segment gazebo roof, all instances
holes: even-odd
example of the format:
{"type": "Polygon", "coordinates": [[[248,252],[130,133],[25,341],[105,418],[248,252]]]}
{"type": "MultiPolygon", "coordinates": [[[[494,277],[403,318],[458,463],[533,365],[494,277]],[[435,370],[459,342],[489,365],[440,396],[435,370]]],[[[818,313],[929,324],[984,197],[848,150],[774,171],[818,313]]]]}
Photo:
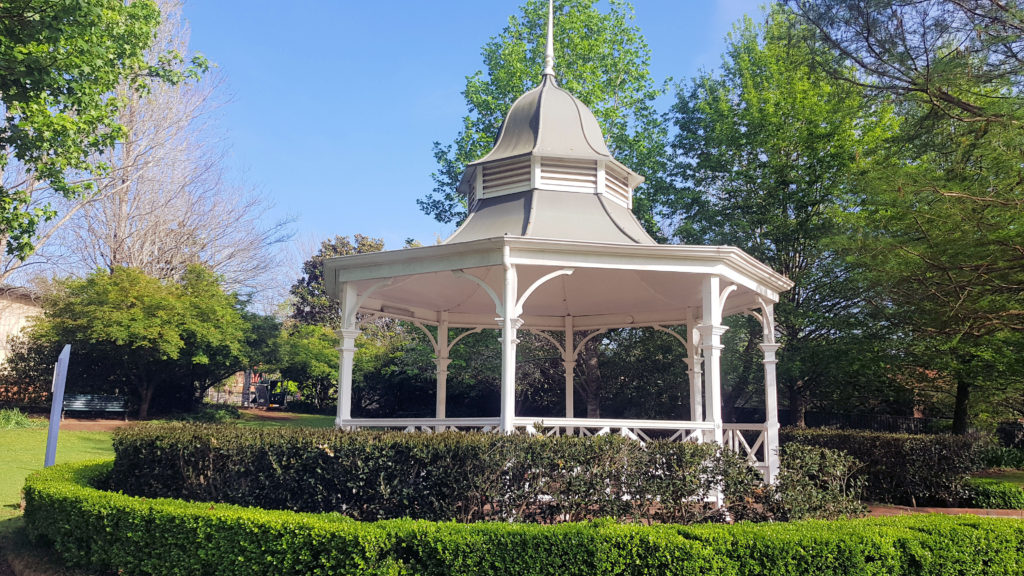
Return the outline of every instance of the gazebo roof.
{"type": "Polygon", "coordinates": [[[547,63],[539,86],[520,97],[511,107],[491,152],[468,166],[458,188],[466,197],[469,213],[464,223],[441,245],[327,259],[325,263],[326,288],[331,297],[345,299],[343,284],[350,289],[344,307],[434,324],[443,313],[451,326],[494,327],[495,317],[505,314],[498,298],[506,272],[513,267],[521,284],[518,316],[531,328],[558,328],[571,316],[579,327],[632,326],[681,323],[702,304],[701,279],[716,275],[724,281],[723,310],[727,315],[777,302],[780,293],[793,284],[736,247],[657,245],[632,213],[632,192],[644,179],[614,159],[605,142],[596,117],[582,102],[557,85],[553,67],[551,18],[549,13],[547,63]]]}

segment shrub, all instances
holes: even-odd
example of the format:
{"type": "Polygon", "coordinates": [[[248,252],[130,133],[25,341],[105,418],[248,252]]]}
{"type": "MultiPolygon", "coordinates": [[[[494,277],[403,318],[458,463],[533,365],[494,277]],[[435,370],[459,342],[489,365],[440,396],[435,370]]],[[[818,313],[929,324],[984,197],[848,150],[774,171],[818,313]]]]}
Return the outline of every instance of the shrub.
{"type": "Polygon", "coordinates": [[[1019,573],[1024,540],[1024,523],[1003,519],[925,515],[878,519],[725,526],[625,525],[602,521],[547,526],[500,523],[462,524],[404,520],[359,523],[335,514],[318,515],[161,499],[145,499],[97,490],[88,486],[110,470],[109,462],[56,466],[30,476],[25,488],[27,534],[35,541],[49,544],[68,564],[119,573],[163,575],[208,574],[256,576],[286,574],[534,575],[689,574],[729,575],[954,574],[965,576],[1019,573]]]}
{"type": "Polygon", "coordinates": [[[1024,510],[1024,487],[1014,483],[992,478],[972,478],[968,483],[969,499],[971,506],[978,508],[993,509],[1003,509],[1024,510]]]}
{"type": "Polygon", "coordinates": [[[863,465],[844,451],[794,444],[780,448],[780,473],[774,489],[776,495],[774,508],[776,517],[781,520],[818,519],[830,520],[845,517],[856,517],[866,513],[866,507],[859,501],[864,489],[865,479],[856,475],[863,465]]]}
{"type": "MultiPolygon", "coordinates": [[[[307,512],[340,512],[362,521],[406,517],[434,520],[474,521],[492,519],[548,523],[608,516],[660,522],[695,522],[718,518],[707,499],[727,474],[749,467],[724,464],[738,457],[720,454],[717,446],[710,444],[651,442],[645,445],[618,436],[550,438],[455,432],[437,434],[301,429],[260,430],[228,426],[170,424],[127,427],[116,431],[114,438],[115,461],[109,487],[134,495],[232,503],[307,512]]],[[[759,480],[756,472],[724,479],[730,485],[759,480]]]]}
{"type": "Polygon", "coordinates": [[[330,405],[319,406],[315,403],[311,401],[303,399],[294,399],[288,401],[287,410],[290,412],[306,414],[313,414],[330,415],[334,414],[336,410],[336,406],[330,405]]]}
{"type": "Polygon", "coordinates": [[[839,518],[863,516],[867,509],[859,500],[865,482],[854,475],[862,465],[844,452],[803,445],[789,445],[780,449],[780,470],[775,485],[767,486],[760,480],[760,473],[747,466],[746,478],[741,470],[733,470],[721,476],[726,479],[725,492],[729,512],[736,521],[784,521],[808,519],[834,520],[839,518]]]}
{"type": "Polygon", "coordinates": [[[865,498],[875,501],[914,505],[958,505],[968,498],[967,481],[971,473],[981,468],[983,451],[988,442],[980,436],[930,435],[897,434],[863,431],[818,429],[798,430],[786,428],[780,435],[781,444],[801,444],[845,451],[864,465],[857,475],[865,480],[865,498]]]}
{"type": "Polygon", "coordinates": [[[1024,469],[1024,448],[1018,448],[1006,447],[993,443],[982,451],[982,468],[993,468],[1024,469]]]}
{"type": "Polygon", "coordinates": [[[184,415],[182,419],[187,421],[213,423],[229,422],[241,418],[241,413],[238,407],[230,404],[203,403],[193,411],[184,415]]]}
{"type": "Polygon", "coordinates": [[[44,427],[47,423],[41,419],[33,419],[29,417],[16,408],[6,409],[8,408],[0,409],[0,430],[5,429],[33,428],[44,427]]]}

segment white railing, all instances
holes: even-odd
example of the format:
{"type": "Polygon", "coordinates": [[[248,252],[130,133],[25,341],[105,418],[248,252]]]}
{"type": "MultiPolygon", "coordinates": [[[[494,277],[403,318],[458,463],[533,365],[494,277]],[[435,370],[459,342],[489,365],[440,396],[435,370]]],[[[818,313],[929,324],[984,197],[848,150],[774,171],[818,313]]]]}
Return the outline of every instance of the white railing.
{"type": "Polygon", "coordinates": [[[708,422],[624,419],[558,418],[540,418],[518,417],[513,420],[514,426],[529,433],[551,436],[571,435],[582,436],[593,436],[611,434],[616,434],[644,442],[659,439],[674,441],[704,442],[713,438],[714,424],[708,422]]]}
{"type": "Polygon", "coordinates": [[[501,419],[495,418],[362,418],[346,419],[340,423],[340,428],[364,428],[397,429],[407,431],[439,432],[446,431],[465,431],[472,430],[486,432],[498,431],[501,419]]]}
{"type": "MultiPolygon", "coordinates": [[[[661,440],[702,443],[714,441],[715,425],[709,422],[624,419],[555,418],[515,417],[512,426],[527,433],[548,436],[595,436],[615,434],[643,442],[661,440]]],[[[494,432],[499,429],[500,419],[496,417],[484,418],[364,418],[346,419],[339,424],[343,428],[368,428],[431,432],[475,430],[485,432],[494,432]]],[[[746,424],[728,423],[722,425],[722,444],[746,459],[753,465],[763,471],[767,471],[767,426],[762,423],[746,424]]]]}
{"type": "Polygon", "coordinates": [[[723,425],[723,445],[740,455],[757,468],[766,473],[768,466],[768,448],[766,444],[767,436],[767,424],[742,424],[730,423],[723,425]]]}

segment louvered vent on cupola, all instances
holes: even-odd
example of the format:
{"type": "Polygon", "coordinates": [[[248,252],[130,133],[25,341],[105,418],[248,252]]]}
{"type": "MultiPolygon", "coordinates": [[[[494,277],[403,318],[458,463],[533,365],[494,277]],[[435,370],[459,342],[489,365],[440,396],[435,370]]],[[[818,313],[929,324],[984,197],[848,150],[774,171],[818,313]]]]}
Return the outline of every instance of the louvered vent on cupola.
{"type": "Polygon", "coordinates": [[[537,187],[542,189],[569,192],[597,193],[598,176],[597,161],[593,160],[574,160],[541,158],[540,180],[537,187]]]}
{"type": "Polygon", "coordinates": [[[480,198],[485,198],[529,190],[531,186],[531,157],[525,156],[481,165],[480,180],[478,187],[480,198]]]}
{"type": "Polygon", "coordinates": [[[632,208],[632,195],[628,180],[629,176],[626,171],[612,165],[608,165],[605,170],[605,192],[607,197],[628,208],[632,208]]]}

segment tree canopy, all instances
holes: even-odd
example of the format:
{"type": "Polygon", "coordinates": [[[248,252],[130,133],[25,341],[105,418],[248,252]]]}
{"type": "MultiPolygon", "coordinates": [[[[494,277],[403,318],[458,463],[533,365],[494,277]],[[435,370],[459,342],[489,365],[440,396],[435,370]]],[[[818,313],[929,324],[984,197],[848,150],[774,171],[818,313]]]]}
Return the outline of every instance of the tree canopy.
{"type": "Polygon", "coordinates": [[[966,431],[971,418],[1004,402],[1009,389],[1020,395],[1021,352],[1024,348],[1024,199],[1020,146],[1024,140],[1024,59],[1024,13],[1015,4],[967,0],[951,2],[839,2],[822,0],[789,2],[816,31],[814,39],[835,48],[835,57],[821,63],[847,82],[869,88],[878,101],[892,102],[901,118],[899,127],[873,157],[847,214],[850,233],[844,247],[854,264],[874,288],[880,320],[899,327],[905,337],[899,353],[912,370],[933,370],[937,380],[953,383],[955,431],[966,431]],[[980,391],[989,397],[986,407],[974,403],[980,391]]]}
{"type": "Polygon", "coordinates": [[[39,187],[47,187],[66,198],[75,198],[92,192],[92,178],[104,172],[108,167],[93,156],[116,145],[123,133],[117,117],[122,102],[116,95],[116,88],[126,81],[143,90],[150,79],[172,82],[199,75],[208,65],[203,57],[195,57],[189,66],[181,67],[182,55],[172,52],[161,55],[154,64],[144,58],[160,22],[160,12],[152,0],[141,0],[126,3],[120,0],[17,0],[0,4],[0,107],[4,114],[0,127],[0,170],[18,172],[0,183],[0,243],[5,253],[24,259],[33,249],[33,237],[40,223],[55,216],[52,205],[33,205],[32,194],[39,187]]]}
{"type": "MultiPolygon", "coordinates": [[[[861,288],[829,241],[840,231],[839,212],[861,168],[859,159],[870,153],[893,123],[890,111],[879,105],[870,119],[862,111],[869,104],[862,88],[832,77],[814,63],[828,49],[809,42],[812,30],[798,24],[788,10],[775,6],[761,25],[746,17],[729,35],[721,73],[703,73],[681,90],[671,115],[678,132],[673,142],[674,172],[680,184],[673,220],[673,235],[683,242],[736,245],[791,279],[796,286],[783,294],[775,313],[780,344],[779,384],[800,423],[804,407],[828,385],[849,385],[855,370],[844,361],[822,362],[824,355],[836,357],[846,341],[835,338],[839,333],[850,338],[868,328],[860,324],[861,288]]],[[[734,342],[746,354],[760,354],[755,345],[734,342]]],[[[746,331],[755,344],[760,342],[760,330],[746,331]]],[[[739,369],[756,363],[740,361],[729,367],[739,369]]],[[[760,379],[760,370],[749,370],[748,378],[760,379]]]]}
{"type": "Polygon", "coordinates": [[[97,271],[83,279],[63,281],[43,303],[44,315],[35,318],[26,336],[34,346],[55,350],[66,343],[72,346],[72,381],[108,391],[117,390],[132,397],[141,418],[145,418],[155,396],[163,409],[188,409],[205,390],[247,365],[250,351],[249,326],[240,311],[241,303],[235,295],[223,292],[216,276],[200,266],[192,266],[179,282],[161,281],[134,269],[117,267],[110,271],[97,271]]]}

